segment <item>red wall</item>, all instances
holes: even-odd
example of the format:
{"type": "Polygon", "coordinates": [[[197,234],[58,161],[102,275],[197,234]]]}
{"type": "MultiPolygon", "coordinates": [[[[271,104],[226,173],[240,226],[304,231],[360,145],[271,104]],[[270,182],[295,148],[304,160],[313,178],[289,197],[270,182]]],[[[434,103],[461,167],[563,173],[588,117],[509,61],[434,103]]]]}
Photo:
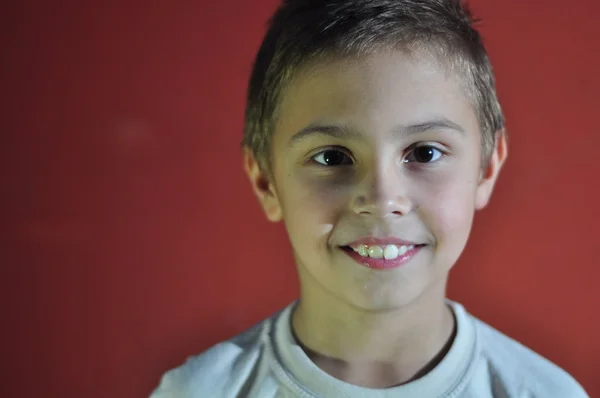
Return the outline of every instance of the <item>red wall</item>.
{"type": "MultiPolygon", "coordinates": [[[[2,219],[0,299],[3,306],[1,335],[2,395],[13,397],[144,397],[156,384],[161,373],[212,344],[241,331],[289,302],[297,293],[294,267],[282,228],[265,222],[244,175],[238,143],[241,137],[246,82],[252,60],[263,33],[263,24],[277,0],[208,2],[64,1],[23,1],[4,9],[2,61],[4,100],[0,152],[2,219]]],[[[600,193],[598,111],[600,107],[599,2],[592,0],[530,2],[478,0],[475,4],[496,70],[511,137],[510,157],[490,207],[478,216],[470,245],[453,274],[449,293],[477,315],[558,363],[578,378],[592,396],[600,396],[600,320],[600,271],[597,254],[600,193]]]]}

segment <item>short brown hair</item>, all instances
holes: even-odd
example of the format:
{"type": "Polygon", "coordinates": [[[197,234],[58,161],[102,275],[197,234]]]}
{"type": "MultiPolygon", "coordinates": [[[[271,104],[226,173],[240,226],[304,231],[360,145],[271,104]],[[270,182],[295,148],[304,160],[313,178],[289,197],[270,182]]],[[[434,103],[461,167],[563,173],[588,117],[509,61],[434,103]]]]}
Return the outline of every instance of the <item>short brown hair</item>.
{"type": "Polygon", "coordinates": [[[473,26],[475,22],[467,5],[461,0],[284,0],[269,22],[268,30],[256,57],[248,88],[244,135],[242,145],[250,149],[263,165],[270,165],[270,143],[276,121],[281,93],[301,67],[328,56],[346,57],[367,55],[381,49],[400,46],[406,50],[413,48],[424,48],[435,52],[439,59],[453,67],[466,81],[467,91],[476,109],[482,134],[483,156],[487,157],[493,148],[496,132],[504,128],[504,118],[496,93],[494,76],[491,64],[479,33],[473,26]]]}

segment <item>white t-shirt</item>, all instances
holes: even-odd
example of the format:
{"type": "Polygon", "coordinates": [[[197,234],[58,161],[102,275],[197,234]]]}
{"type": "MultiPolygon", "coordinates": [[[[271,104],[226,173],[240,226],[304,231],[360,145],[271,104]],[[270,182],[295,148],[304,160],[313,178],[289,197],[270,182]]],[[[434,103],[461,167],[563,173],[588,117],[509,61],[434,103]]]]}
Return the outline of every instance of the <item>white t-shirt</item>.
{"type": "Polygon", "coordinates": [[[425,398],[434,397],[471,398],[589,398],[583,389],[571,376],[554,364],[467,313],[461,304],[449,301],[457,322],[456,336],[447,354],[437,366],[423,377],[403,385],[385,389],[373,389],[356,386],[334,378],[316,366],[307,356],[295,340],[292,333],[290,316],[294,303],[257,325],[232,339],[214,346],[198,356],[189,358],[185,364],[166,373],[150,398],[244,398],[248,397],[271,398],[297,397],[392,398],[410,397],[425,398]]]}

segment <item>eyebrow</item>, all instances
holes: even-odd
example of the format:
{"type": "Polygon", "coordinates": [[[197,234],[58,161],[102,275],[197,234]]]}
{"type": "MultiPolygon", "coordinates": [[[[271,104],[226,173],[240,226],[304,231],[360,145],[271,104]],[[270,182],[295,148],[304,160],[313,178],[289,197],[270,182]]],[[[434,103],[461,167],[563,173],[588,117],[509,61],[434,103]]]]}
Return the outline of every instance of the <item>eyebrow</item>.
{"type": "MultiPolygon", "coordinates": [[[[288,146],[293,146],[299,142],[311,136],[318,135],[323,135],[335,138],[359,140],[364,138],[362,134],[357,130],[349,126],[343,125],[333,125],[311,124],[298,132],[291,137],[288,146]]],[[[434,130],[447,130],[456,132],[461,134],[465,134],[465,129],[448,119],[442,117],[420,123],[408,125],[399,125],[394,127],[392,131],[395,135],[403,137],[434,130]]]]}

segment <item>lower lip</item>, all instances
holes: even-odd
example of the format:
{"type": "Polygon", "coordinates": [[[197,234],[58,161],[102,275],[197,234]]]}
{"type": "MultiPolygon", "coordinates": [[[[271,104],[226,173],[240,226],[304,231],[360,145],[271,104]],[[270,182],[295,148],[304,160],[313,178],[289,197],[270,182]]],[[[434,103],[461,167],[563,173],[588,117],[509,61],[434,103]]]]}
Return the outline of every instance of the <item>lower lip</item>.
{"type": "Polygon", "coordinates": [[[402,255],[390,260],[383,258],[379,259],[361,256],[352,249],[348,247],[343,248],[343,251],[358,263],[363,266],[373,269],[382,270],[397,268],[405,264],[409,261],[420,251],[423,246],[417,246],[402,255]]]}

